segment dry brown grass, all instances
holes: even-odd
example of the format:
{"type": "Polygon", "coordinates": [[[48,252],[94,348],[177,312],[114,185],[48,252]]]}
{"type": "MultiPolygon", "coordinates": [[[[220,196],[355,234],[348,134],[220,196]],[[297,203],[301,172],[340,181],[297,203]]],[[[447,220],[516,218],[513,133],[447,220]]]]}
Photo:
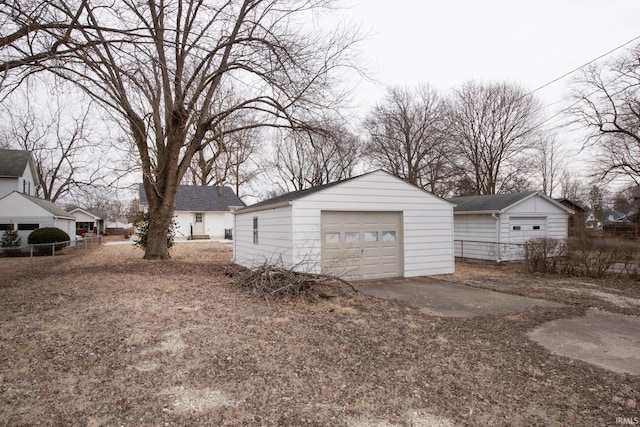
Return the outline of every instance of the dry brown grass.
{"type": "MultiPolygon", "coordinates": [[[[178,243],[172,252],[173,258],[165,262],[142,261],[142,252],[128,245],[104,246],[83,257],[71,259],[48,274],[0,282],[0,425],[160,426],[165,425],[352,425],[613,425],[616,417],[637,416],[637,411],[623,406],[630,400],[639,401],[640,378],[615,374],[581,362],[554,355],[528,340],[525,332],[546,321],[582,312],[584,305],[561,309],[536,308],[514,315],[461,319],[432,317],[393,303],[354,294],[312,303],[307,300],[278,299],[268,304],[231,284],[233,271],[229,266],[230,246],[213,243],[178,243]]],[[[465,267],[448,280],[468,281],[477,286],[505,286],[508,280],[533,282],[536,278],[503,275],[487,269],[475,273],[465,267]]]]}

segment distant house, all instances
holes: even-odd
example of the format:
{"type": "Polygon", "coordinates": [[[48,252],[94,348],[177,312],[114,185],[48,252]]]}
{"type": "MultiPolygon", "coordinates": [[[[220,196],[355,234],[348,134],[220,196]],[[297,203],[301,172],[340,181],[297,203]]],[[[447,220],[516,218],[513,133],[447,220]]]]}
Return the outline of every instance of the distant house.
{"type": "Polygon", "coordinates": [[[509,194],[456,197],[449,199],[454,205],[454,235],[456,243],[455,248],[457,257],[491,260],[499,262],[524,258],[523,244],[533,238],[547,238],[566,239],[568,235],[568,218],[574,211],[540,192],[532,191],[509,194]]]}
{"type": "MultiPolygon", "coordinates": [[[[217,239],[230,238],[233,225],[233,216],[230,208],[238,208],[246,206],[237,196],[231,187],[223,186],[204,186],[180,185],[178,191],[175,212],[175,219],[177,223],[176,238],[197,239],[217,239]]],[[[139,184],[139,202],[140,210],[148,210],[149,204],[142,184],[139,184]]]]}
{"type": "Polygon", "coordinates": [[[96,235],[101,234],[105,234],[106,230],[106,222],[107,214],[103,212],[99,213],[93,213],[78,207],[75,207],[68,212],[76,218],[76,229],[75,234],[85,236],[87,233],[96,235]]]}
{"type": "Polygon", "coordinates": [[[28,236],[33,230],[44,227],[56,227],[65,231],[72,239],[75,234],[75,218],[70,214],[49,201],[36,197],[36,190],[39,184],[34,161],[30,151],[0,149],[0,230],[18,230],[23,245],[27,243],[28,236]]]}
{"type": "Polygon", "coordinates": [[[573,231],[578,231],[587,227],[587,222],[589,210],[580,203],[571,200],[567,198],[559,198],[554,200],[558,201],[557,202],[570,209],[574,212],[569,218],[569,231],[570,235],[573,231]]]}

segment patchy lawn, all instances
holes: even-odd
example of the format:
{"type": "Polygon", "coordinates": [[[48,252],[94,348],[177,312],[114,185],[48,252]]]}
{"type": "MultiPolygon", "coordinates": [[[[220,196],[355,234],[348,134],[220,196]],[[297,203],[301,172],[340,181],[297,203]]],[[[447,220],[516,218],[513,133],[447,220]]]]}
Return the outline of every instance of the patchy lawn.
{"type": "Polygon", "coordinates": [[[617,417],[639,417],[640,377],[616,374],[575,360],[554,355],[526,338],[526,332],[549,320],[577,315],[592,306],[637,316],[638,284],[616,279],[596,282],[582,279],[525,276],[508,268],[462,265],[448,280],[571,304],[571,308],[553,309],[536,308],[517,314],[460,319],[432,317],[393,303],[351,293],[316,302],[286,299],[272,300],[270,304],[232,285],[229,246],[215,243],[178,243],[169,262],[143,262],[141,251],[128,245],[106,246],[58,265],[47,275],[0,281],[0,425],[144,425],[342,425],[359,426],[428,425],[615,425],[617,417]],[[620,299],[603,298],[602,294],[617,295],[620,299]]]}

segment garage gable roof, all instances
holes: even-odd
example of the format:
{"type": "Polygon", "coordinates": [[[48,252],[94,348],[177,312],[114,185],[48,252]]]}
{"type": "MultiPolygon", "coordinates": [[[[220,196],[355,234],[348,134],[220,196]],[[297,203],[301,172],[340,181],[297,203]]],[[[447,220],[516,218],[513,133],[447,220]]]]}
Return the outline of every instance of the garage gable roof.
{"type": "Polygon", "coordinates": [[[66,211],[60,208],[53,203],[47,200],[32,196],[16,191],[14,191],[0,200],[10,197],[14,194],[23,197],[31,202],[36,205],[45,210],[57,218],[61,218],[75,220],[75,217],[66,211]]]}
{"type": "MultiPolygon", "coordinates": [[[[245,203],[240,200],[235,193],[232,188],[225,186],[208,186],[180,185],[178,189],[175,211],[182,211],[201,212],[210,211],[231,211],[230,207],[245,206],[245,203]]],[[[144,188],[143,184],[139,184],[139,204],[144,207],[149,205],[144,188]]]]}
{"type": "Polygon", "coordinates": [[[572,210],[561,204],[551,198],[540,192],[534,191],[505,194],[485,195],[454,197],[448,200],[456,205],[454,208],[454,213],[501,213],[522,202],[530,198],[537,196],[546,200],[561,209],[569,213],[573,213],[572,210]]]}
{"type": "MultiPolygon", "coordinates": [[[[277,205],[281,205],[310,195],[347,182],[369,175],[377,173],[382,173],[399,180],[403,181],[405,184],[410,185],[427,193],[427,191],[414,185],[409,183],[402,179],[382,169],[380,169],[338,181],[302,190],[286,193],[245,207],[236,211],[237,212],[260,210],[269,207],[277,205]]],[[[450,201],[438,197],[429,193],[429,194],[446,202],[450,201]]]]}

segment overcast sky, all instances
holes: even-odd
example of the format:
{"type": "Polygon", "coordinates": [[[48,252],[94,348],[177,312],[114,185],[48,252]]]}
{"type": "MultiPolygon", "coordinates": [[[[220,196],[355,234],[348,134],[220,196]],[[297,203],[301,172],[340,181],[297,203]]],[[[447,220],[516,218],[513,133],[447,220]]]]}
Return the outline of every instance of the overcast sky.
{"type": "MultiPolygon", "coordinates": [[[[606,2],[590,0],[486,0],[482,1],[464,0],[430,1],[406,0],[351,0],[352,7],[339,13],[371,35],[362,47],[373,77],[381,84],[362,84],[357,97],[365,102],[375,102],[383,92],[384,85],[413,87],[419,83],[428,83],[444,93],[471,79],[483,81],[510,81],[519,83],[527,90],[535,89],[640,35],[640,0],[611,0],[606,2]]],[[[545,104],[550,105],[561,99],[570,79],[566,78],[539,92],[545,104]]]]}

